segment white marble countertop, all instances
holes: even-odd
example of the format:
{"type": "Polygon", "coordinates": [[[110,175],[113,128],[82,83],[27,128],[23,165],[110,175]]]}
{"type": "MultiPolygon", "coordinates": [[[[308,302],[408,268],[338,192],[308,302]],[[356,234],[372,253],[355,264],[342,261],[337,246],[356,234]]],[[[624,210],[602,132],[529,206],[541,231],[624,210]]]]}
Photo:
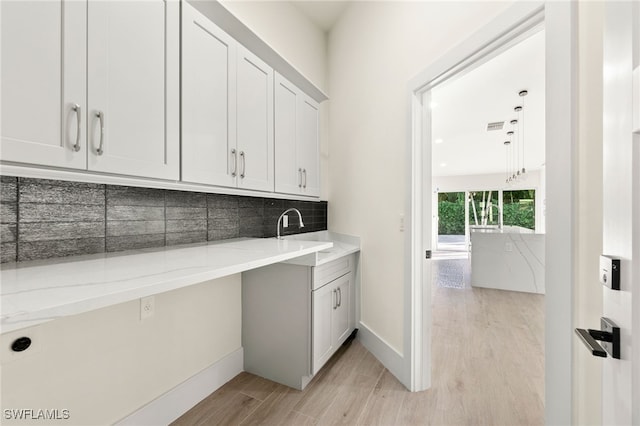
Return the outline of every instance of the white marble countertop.
{"type": "Polygon", "coordinates": [[[350,254],[360,251],[360,238],[348,235],[336,233],[329,231],[318,231],[316,232],[292,235],[283,238],[298,241],[305,240],[307,241],[330,242],[334,243],[332,247],[320,250],[307,256],[299,257],[286,261],[286,263],[309,266],[319,266],[350,254]]]}
{"type": "MultiPolygon", "coordinates": [[[[470,226],[471,234],[506,234],[510,233],[521,234],[536,234],[535,230],[517,226],[509,226],[507,225],[501,228],[493,226],[482,227],[474,226],[470,226]]],[[[541,233],[537,235],[542,235],[541,233]]]]}
{"type": "Polygon", "coordinates": [[[27,327],[62,317],[89,311],[180,288],[248,270],[305,256],[315,256],[319,252],[330,250],[334,244],[329,241],[310,241],[301,239],[245,239],[175,247],[83,256],[45,261],[37,261],[3,265],[0,271],[1,325],[2,333],[27,327]]]}

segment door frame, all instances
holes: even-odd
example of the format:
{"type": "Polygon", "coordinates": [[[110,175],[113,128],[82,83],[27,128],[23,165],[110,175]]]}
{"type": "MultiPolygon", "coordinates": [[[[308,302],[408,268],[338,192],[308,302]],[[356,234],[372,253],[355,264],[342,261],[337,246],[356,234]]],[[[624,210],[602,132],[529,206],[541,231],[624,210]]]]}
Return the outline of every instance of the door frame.
{"type": "Polygon", "coordinates": [[[545,419],[548,424],[572,424],[572,392],[573,296],[575,284],[575,226],[577,139],[577,2],[541,2],[516,2],[492,21],[442,57],[408,83],[408,107],[411,112],[408,118],[406,193],[405,273],[404,296],[404,384],[412,391],[427,389],[431,384],[431,291],[423,291],[425,281],[430,283],[430,264],[424,260],[424,251],[431,248],[431,150],[429,89],[444,81],[486,61],[516,42],[531,29],[544,22],[546,34],[545,48],[546,86],[545,112],[546,128],[546,165],[547,181],[555,183],[547,187],[545,256],[546,260],[545,371],[545,419]]]}

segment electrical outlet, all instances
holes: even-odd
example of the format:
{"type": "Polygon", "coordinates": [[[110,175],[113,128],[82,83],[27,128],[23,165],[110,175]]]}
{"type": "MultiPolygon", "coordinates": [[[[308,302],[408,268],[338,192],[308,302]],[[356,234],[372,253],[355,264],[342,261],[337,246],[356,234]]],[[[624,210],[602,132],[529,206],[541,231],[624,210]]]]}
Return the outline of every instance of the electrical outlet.
{"type": "Polygon", "coordinates": [[[283,217],[283,228],[287,228],[289,225],[289,219],[288,215],[285,214],[283,217]]]}
{"type": "Polygon", "coordinates": [[[401,213],[400,215],[399,226],[399,230],[400,232],[404,232],[405,228],[405,218],[404,214],[401,213]]]}
{"type": "Polygon", "coordinates": [[[149,318],[153,316],[155,312],[155,303],[154,296],[148,296],[140,299],[140,320],[145,320],[143,319],[149,318]]]}

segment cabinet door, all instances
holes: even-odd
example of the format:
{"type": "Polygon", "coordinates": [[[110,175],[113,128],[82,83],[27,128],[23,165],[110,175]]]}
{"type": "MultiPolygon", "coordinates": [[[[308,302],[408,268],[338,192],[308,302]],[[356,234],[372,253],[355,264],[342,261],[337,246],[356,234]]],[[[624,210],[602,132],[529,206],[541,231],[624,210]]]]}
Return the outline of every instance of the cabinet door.
{"type": "Polygon", "coordinates": [[[351,332],[350,321],[351,310],[350,298],[352,282],[352,274],[350,273],[334,281],[337,299],[337,308],[333,311],[332,328],[333,343],[335,348],[338,348],[347,338],[351,332]]]}
{"type": "Polygon", "coordinates": [[[275,153],[275,191],[281,193],[300,194],[302,189],[302,169],[298,164],[297,123],[299,103],[301,94],[298,88],[276,73],[275,78],[274,109],[275,153]]]}
{"type": "Polygon", "coordinates": [[[165,179],[179,179],[179,2],[175,0],[90,1],[88,6],[88,112],[89,170],[165,179]]]}
{"type": "Polygon", "coordinates": [[[236,42],[207,18],[183,1],[182,11],[182,181],[225,186],[236,186],[237,166],[236,135],[236,42]]]}
{"type": "Polygon", "coordinates": [[[76,1],[25,1],[0,1],[1,29],[1,60],[3,65],[1,75],[1,160],[61,167],[85,169],[87,156],[85,135],[86,101],[86,2],[76,1]]]}
{"type": "Polygon", "coordinates": [[[303,168],[302,183],[302,193],[306,195],[316,196],[320,195],[319,151],[319,108],[317,103],[304,94],[299,101],[298,151],[298,165],[303,168]]]}
{"type": "Polygon", "coordinates": [[[312,348],[313,352],[312,373],[316,374],[331,356],[335,350],[332,337],[332,317],[337,307],[337,296],[336,289],[332,284],[328,284],[312,292],[312,314],[313,318],[312,327],[312,348]]]}
{"type": "Polygon", "coordinates": [[[238,187],[242,188],[266,191],[274,191],[274,172],[273,168],[274,158],[273,119],[273,69],[243,47],[239,45],[238,50],[237,73],[237,126],[236,124],[238,155],[238,187]]]}

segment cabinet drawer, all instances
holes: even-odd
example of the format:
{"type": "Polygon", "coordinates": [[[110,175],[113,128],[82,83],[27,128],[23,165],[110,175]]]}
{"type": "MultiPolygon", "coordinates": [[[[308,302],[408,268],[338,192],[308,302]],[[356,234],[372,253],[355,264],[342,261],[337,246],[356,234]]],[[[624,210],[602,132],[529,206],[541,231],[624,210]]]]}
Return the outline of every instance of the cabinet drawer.
{"type": "Polygon", "coordinates": [[[319,266],[313,268],[312,290],[315,290],[336,279],[348,273],[353,269],[355,254],[351,254],[340,258],[326,264],[319,266]]]}

